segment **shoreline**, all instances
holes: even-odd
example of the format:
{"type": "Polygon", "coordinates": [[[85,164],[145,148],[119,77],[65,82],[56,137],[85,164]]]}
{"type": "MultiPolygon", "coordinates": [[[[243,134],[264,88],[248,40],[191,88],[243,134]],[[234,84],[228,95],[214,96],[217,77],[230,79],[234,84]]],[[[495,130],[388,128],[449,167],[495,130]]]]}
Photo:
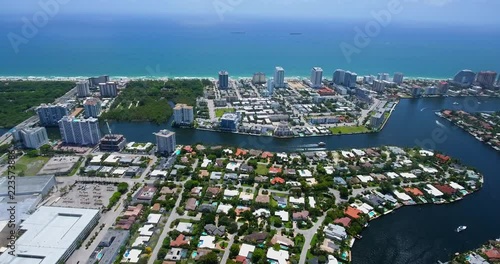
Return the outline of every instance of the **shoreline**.
{"type": "MultiPolygon", "coordinates": [[[[0,81],[16,81],[20,80],[31,81],[77,81],[97,76],[87,76],[83,75],[77,76],[69,76],[41,75],[19,75],[21,76],[13,75],[6,75],[4,76],[0,76],[0,81]]],[[[110,76],[110,80],[118,81],[133,80],[156,80],[179,79],[205,79],[216,80],[215,74],[212,76],[113,76],[115,77],[110,76]]],[[[421,80],[434,81],[447,80],[451,79],[450,77],[444,78],[443,77],[437,78],[438,77],[404,76],[405,80],[421,80]]],[[[294,76],[286,77],[285,80],[296,80],[300,81],[305,79],[309,79],[309,76],[302,76],[298,75],[294,76]]],[[[231,79],[252,79],[252,76],[230,76],[231,79]]],[[[362,76],[357,77],[362,79],[362,76]]]]}

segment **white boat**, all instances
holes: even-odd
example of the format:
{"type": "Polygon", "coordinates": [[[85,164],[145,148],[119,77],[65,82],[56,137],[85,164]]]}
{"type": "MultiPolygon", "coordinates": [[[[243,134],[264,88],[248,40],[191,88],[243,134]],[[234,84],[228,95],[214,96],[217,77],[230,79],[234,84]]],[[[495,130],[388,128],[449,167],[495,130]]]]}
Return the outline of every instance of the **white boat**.
{"type": "Polygon", "coordinates": [[[459,103],[458,102],[454,102],[453,105],[458,105],[459,103]]]}
{"type": "Polygon", "coordinates": [[[317,145],[321,147],[326,146],[326,143],[322,142],[319,142],[317,145]]]}
{"type": "Polygon", "coordinates": [[[461,232],[465,230],[466,230],[467,226],[459,226],[456,230],[456,232],[461,232]]]}

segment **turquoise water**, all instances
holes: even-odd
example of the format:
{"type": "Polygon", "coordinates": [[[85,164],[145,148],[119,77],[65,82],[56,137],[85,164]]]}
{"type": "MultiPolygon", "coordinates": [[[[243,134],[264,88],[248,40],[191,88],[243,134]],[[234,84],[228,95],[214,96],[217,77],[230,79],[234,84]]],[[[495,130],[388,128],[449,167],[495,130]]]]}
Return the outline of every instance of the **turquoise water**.
{"type": "Polygon", "coordinates": [[[197,255],[197,251],[195,251],[191,254],[191,258],[195,258],[197,255]]]}
{"type": "MultiPolygon", "coordinates": [[[[371,39],[369,44],[348,61],[340,48],[341,43],[354,44],[354,26],[365,26],[367,21],[314,21],[310,22],[272,21],[241,21],[232,24],[224,23],[209,25],[182,25],[171,21],[165,17],[142,17],[107,15],[105,19],[94,20],[85,16],[67,15],[61,12],[25,44],[21,44],[16,54],[7,38],[0,39],[0,75],[69,76],[108,74],[112,76],[166,76],[217,77],[217,72],[222,69],[228,70],[231,76],[251,76],[254,72],[262,71],[269,76],[276,65],[284,66],[287,76],[309,76],[311,67],[323,66],[325,77],[330,78],[335,69],[342,68],[354,71],[361,75],[401,71],[408,76],[449,77],[465,67],[474,70],[500,70],[499,62],[500,30],[496,27],[467,28],[463,26],[445,27],[422,25],[407,25],[392,23],[379,34],[371,39]],[[290,35],[289,32],[301,32],[303,35],[290,35]],[[245,32],[245,34],[231,34],[236,31],[245,32]]],[[[23,24],[18,16],[0,15],[0,35],[6,36],[10,32],[20,32],[23,24]]]]}
{"type": "Polygon", "coordinates": [[[375,212],[371,211],[367,214],[371,217],[374,217],[375,216],[375,212]]]}
{"type": "Polygon", "coordinates": [[[181,151],[180,150],[176,150],[175,153],[176,155],[180,155],[181,153],[181,151]]]}
{"type": "Polygon", "coordinates": [[[124,255],[126,257],[128,257],[130,252],[130,250],[127,250],[124,255]]]}

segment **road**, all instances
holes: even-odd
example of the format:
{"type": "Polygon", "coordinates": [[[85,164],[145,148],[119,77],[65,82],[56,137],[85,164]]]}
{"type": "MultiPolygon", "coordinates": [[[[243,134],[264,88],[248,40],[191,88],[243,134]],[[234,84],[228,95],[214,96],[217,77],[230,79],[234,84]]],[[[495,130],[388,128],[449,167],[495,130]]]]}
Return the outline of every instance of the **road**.
{"type": "Polygon", "coordinates": [[[318,229],[322,224],[325,218],[326,214],[322,215],[324,216],[319,217],[316,223],[310,229],[304,230],[297,230],[297,233],[303,234],[305,238],[304,246],[303,246],[300,258],[299,264],[305,264],[306,262],[307,253],[310,248],[310,244],[314,235],[316,234],[318,229]]]}
{"type": "Polygon", "coordinates": [[[228,257],[229,259],[230,249],[233,244],[234,240],[234,235],[229,235],[229,240],[228,244],[226,248],[226,250],[224,250],[224,254],[222,258],[221,263],[227,263],[228,257]]]}

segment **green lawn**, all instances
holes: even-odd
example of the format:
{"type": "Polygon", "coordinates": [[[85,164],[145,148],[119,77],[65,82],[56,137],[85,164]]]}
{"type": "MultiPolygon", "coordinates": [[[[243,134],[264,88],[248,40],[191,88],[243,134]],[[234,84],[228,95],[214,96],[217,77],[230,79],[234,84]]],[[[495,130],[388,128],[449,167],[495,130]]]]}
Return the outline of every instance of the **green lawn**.
{"type": "Polygon", "coordinates": [[[262,164],[258,164],[256,169],[255,171],[257,175],[267,175],[269,171],[269,170],[266,165],[262,164]]]}
{"type": "Polygon", "coordinates": [[[217,118],[222,117],[224,113],[231,113],[235,112],[235,109],[233,108],[222,108],[220,109],[216,109],[215,112],[217,118]]]}
{"type": "Polygon", "coordinates": [[[334,134],[347,134],[362,133],[366,133],[370,131],[369,129],[368,129],[364,126],[341,126],[337,127],[332,127],[328,129],[334,134]]]}
{"type": "MultiPolygon", "coordinates": [[[[43,166],[47,163],[50,158],[48,157],[38,157],[32,158],[27,156],[27,155],[23,155],[15,164],[15,168],[14,172],[18,175],[33,176],[37,174],[43,166]]],[[[2,174],[5,176],[8,172],[6,171],[2,174]]]]}

